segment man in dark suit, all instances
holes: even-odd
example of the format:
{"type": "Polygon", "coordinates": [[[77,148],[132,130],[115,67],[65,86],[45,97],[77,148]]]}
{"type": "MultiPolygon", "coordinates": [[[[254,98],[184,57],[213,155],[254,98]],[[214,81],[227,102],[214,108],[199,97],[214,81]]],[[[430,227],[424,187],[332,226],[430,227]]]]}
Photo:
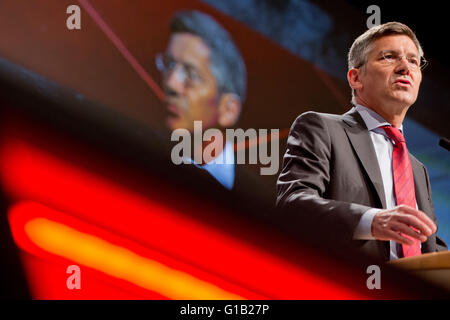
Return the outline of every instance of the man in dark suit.
{"type": "Polygon", "coordinates": [[[238,120],[246,94],[246,71],[243,59],[238,49],[227,31],[209,15],[196,11],[182,11],[175,14],[170,24],[170,38],[166,51],[157,56],[157,67],[162,73],[163,79],[163,85],[168,114],[166,124],[169,130],[173,131],[178,129],[187,130],[194,136],[196,129],[195,122],[200,123],[203,131],[212,128],[219,130],[222,134],[223,139],[219,140],[203,141],[201,148],[195,148],[188,162],[205,170],[227,189],[232,189],[235,181],[234,147],[232,142],[226,140],[225,128],[233,128],[238,120]],[[216,151],[207,160],[203,157],[205,148],[216,151]]]}
{"type": "Polygon", "coordinates": [[[283,168],[277,183],[278,196],[277,201],[278,206],[288,208],[290,225],[296,223],[300,233],[306,228],[321,240],[340,247],[355,247],[377,259],[388,260],[418,255],[422,253],[446,250],[446,244],[436,236],[437,222],[431,197],[431,190],[426,167],[408,153],[403,135],[402,123],[408,109],[416,100],[422,77],[421,70],[424,66],[423,51],[414,33],[404,24],[393,22],[369,29],[355,40],[349,52],[348,59],[349,64],[348,79],[353,95],[352,102],[355,107],[344,115],[336,115],[308,112],[298,117],[292,125],[283,162],[283,168]]]}

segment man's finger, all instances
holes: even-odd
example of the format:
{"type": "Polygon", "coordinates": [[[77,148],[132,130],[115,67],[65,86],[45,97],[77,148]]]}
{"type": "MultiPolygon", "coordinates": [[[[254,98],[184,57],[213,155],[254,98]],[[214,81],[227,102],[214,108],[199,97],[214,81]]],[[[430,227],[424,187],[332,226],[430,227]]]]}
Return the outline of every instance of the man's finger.
{"type": "Polygon", "coordinates": [[[415,216],[407,214],[398,214],[397,217],[397,221],[407,226],[411,226],[415,228],[421,232],[423,234],[428,237],[429,236],[433,233],[431,228],[429,227],[423,222],[418,218],[415,216]]]}
{"type": "Polygon", "coordinates": [[[416,217],[424,223],[429,227],[432,233],[436,233],[437,228],[435,224],[423,211],[417,210],[408,206],[404,205],[398,207],[400,212],[401,210],[402,212],[410,214],[416,217]]]}
{"type": "Polygon", "coordinates": [[[403,236],[397,232],[389,230],[387,230],[386,233],[386,237],[390,240],[392,240],[399,243],[411,246],[412,244],[413,246],[413,241],[408,238],[403,236]]]}
{"type": "Polygon", "coordinates": [[[428,239],[427,238],[424,234],[419,233],[410,227],[402,223],[398,222],[392,222],[391,227],[394,232],[400,232],[416,239],[422,242],[424,242],[428,239]]]}

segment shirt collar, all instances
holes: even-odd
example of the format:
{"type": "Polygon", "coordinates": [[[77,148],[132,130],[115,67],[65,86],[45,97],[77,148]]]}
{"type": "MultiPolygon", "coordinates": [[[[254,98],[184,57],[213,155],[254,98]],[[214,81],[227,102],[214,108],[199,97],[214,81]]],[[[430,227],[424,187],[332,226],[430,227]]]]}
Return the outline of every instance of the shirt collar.
{"type": "MultiPolygon", "coordinates": [[[[355,108],[361,116],[367,127],[369,131],[374,131],[378,128],[382,126],[391,126],[391,124],[387,121],[384,118],[374,111],[370,109],[359,104],[357,104],[355,108]]],[[[399,129],[402,133],[403,135],[403,124],[402,124],[399,129]]]]}
{"type": "Polygon", "coordinates": [[[227,142],[224,147],[221,154],[212,161],[203,165],[197,165],[191,158],[191,163],[198,167],[207,171],[219,182],[227,189],[231,190],[234,184],[234,158],[233,143],[227,142]]]}

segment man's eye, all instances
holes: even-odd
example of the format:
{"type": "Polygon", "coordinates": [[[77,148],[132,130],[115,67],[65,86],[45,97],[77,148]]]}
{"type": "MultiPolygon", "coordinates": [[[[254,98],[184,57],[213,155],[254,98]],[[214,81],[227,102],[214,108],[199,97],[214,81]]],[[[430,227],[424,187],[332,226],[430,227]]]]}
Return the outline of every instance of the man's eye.
{"type": "Polygon", "coordinates": [[[419,64],[419,60],[415,58],[410,58],[408,59],[410,63],[418,66],[419,64]]]}
{"type": "Polygon", "coordinates": [[[164,65],[170,70],[172,70],[176,65],[176,61],[172,58],[168,56],[165,56],[164,59],[164,65]]]}
{"type": "Polygon", "coordinates": [[[193,71],[194,70],[190,70],[187,72],[187,76],[189,80],[196,82],[200,81],[201,79],[197,72],[193,71]]]}
{"type": "Polygon", "coordinates": [[[393,54],[386,54],[382,57],[384,57],[384,59],[390,60],[394,59],[394,58],[393,54]]]}

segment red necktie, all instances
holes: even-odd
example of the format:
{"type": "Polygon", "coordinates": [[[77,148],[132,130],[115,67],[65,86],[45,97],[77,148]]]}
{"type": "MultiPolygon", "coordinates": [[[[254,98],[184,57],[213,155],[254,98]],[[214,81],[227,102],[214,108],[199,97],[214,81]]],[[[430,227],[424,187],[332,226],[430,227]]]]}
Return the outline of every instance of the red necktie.
{"type": "MultiPolygon", "coordinates": [[[[405,140],[400,130],[391,126],[383,126],[383,128],[389,137],[393,140],[394,144],[392,159],[393,176],[394,184],[394,189],[397,205],[404,204],[416,209],[415,187],[414,186],[413,173],[409,156],[405,140]]],[[[414,242],[412,246],[402,244],[403,253],[404,257],[416,256],[421,254],[421,248],[419,240],[403,234],[401,234],[414,242]]]]}

